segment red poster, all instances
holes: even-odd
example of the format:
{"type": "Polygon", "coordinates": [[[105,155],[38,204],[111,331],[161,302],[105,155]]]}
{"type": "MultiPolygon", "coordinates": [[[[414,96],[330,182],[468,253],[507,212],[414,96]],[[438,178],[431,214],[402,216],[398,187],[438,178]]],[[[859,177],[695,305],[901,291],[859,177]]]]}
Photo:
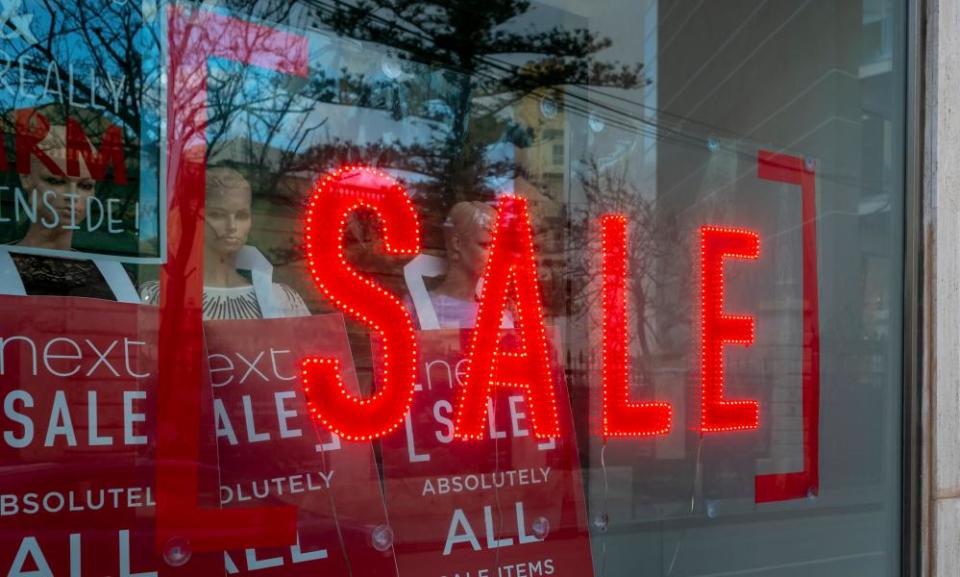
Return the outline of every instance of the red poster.
{"type": "Polygon", "coordinates": [[[204,324],[214,396],[214,410],[221,471],[221,502],[224,507],[291,505],[298,507],[298,541],[288,547],[231,551],[226,554],[227,575],[284,576],[396,576],[396,570],[377,469],[370,442],[348,442],[315,427],[307,413],[300,376],[300,360],[310,355],[339,358],[345,385],[357,391],[357,380],[342,318],[336,314],[289,319],[209,321],[204,324]]]}
{"type": "MultiPolygon", "coordinates": [[[[154,485],[156,424],[158,311],[154,308],[83,298],[0,296],[0,388],[3,408],[0,423],[0,574],[10,576],[85,576],[153,577],[165,575],[208,577],[223,574],[223,560],[220,554],[190,554],[186,544],[168,549],[170,564],[157,554],[154,543],[155,503],[154,485]]],[[[200,443],[200,506],[216,506],[217,486],[216,452],[210,415],[200,443]]]]}
{"type": "Polygon", "coordinates": [[[396,536],[395,546],[401,577],[486,577],[593,576],[584,496],[567,394],[561,368],[554,358],[553,377],[557,390],[562,437],[542,442],[533,437],[529,409],[522,393],[504,389],[489,402],[484,440],[459,441],[452,438],[456,387],[461,386],[465,368],[466,331],[431,331],[420,333],[419,385],[409,417],[403,428],[383,440],[383,461],[388,511],[396,536]]]}

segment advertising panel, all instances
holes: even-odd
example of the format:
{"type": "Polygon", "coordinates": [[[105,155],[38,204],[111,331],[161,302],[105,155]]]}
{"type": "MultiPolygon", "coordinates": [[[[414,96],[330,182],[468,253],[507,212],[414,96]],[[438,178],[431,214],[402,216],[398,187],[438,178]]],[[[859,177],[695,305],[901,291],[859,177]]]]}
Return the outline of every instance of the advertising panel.
{"type": "Polygon", "coordinates": [[[593,575],[584,496],[571,417],[562,369],[553,357],[551,366],[560,409],[561,437],[540,441],[532,435],[531,413],[522,392],[502,389],[489,402],[483,439],[461,441],[453,437],[455,396],[465,374],[467,331],[441,330],[419,332],[420,355],[418,386],[410,412],[402,428],[383,440],[383,461],[388,511],[397,536],[396,547],[400,576],[532,577],[541,575],[578,576],[593,575]]]}
{"type": "MultiPolygon", "coordinates": [[[[157,497],[155,489],[158,378],[156,308],[79,298],[0,296],[0,315],[4,319],[0,340],[0,394],[2,401],[0,455],[0,570],[6,575],[114,575],[126,577],[155,576],[163,568],[164,574],[203,577],[223,573],[223,557],[216,553],[196,553],[174,543],[160,554],[154,544],[157,497]]],[[[212,414],[208,412],[201,418],[198,463],[166,463],[167,467],[199,469],[197,503],[215,508],[217,495],[217,467],[212,414]]]]}
{"type": "Polygon", "coordinates": [[[287,576],[336,575],[394,576],[396,571],[378,474],[371,443],[345,441],[318,427],[308,415],[299,374],[299,361],[310,353],[338,358],[346,386],[357,391],[357,381],[341,315],[333,314],[289,319],[206,321],[205,328],[214,398],[213,403],[220,460],[220,502],[225,507],[288,505],[297,507],[297,541],[287,547],[231,551],[226,554],[226,573],[287,576]]]}

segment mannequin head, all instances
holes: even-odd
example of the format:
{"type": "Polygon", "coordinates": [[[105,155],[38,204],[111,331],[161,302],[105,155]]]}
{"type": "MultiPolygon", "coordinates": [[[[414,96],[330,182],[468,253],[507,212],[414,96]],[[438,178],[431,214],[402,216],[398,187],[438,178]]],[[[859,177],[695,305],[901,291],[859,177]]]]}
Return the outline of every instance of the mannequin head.
{"type": "Polygon", "coordinates": [[[448,266],[447,280],[467,285],[461,288],[471,294],[482,276],[487,261],[492,231],[496,215],[495,209],[485,203],[474,201],[464,201],[454,205],[447,217],[444,227],[448,266]]]}
{"type": "Polygon", "coordinates": [[[79,173],[76,177],[67,175],[67,161],[66,130],[65,126],[51,126],[46,136],[38,145],[38,149],[48,157],[60,169],[58,173],[35,156],[31,157],[29,173],[20,175],[21,186],[25,192],[36,191],[38,200],[38,222],[33,225],[51,229],[62,229],[80,224],[87,216],[88,199],[95,195],[96,181],[92,179],[89,169],[81,156],[79,160],[79,173]]]}
{"type": "Polygon", "coordinates": [[[220,259],[234,259],[240,250],[246,245],[252,224],[251,215],[252,194],[249,182],[236,170],[226,167],[209,167],[206,172],[205,247],[208,257],[216,257],[220,259]]]}

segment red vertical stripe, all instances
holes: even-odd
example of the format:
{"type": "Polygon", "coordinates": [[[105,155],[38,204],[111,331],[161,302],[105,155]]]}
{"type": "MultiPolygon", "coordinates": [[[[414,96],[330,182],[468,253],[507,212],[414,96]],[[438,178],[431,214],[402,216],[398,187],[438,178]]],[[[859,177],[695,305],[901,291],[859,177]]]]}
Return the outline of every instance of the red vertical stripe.
{"type": "Polygon", "coordinates": [[[186,538],[195,552],[253,547],[290,545],[295,542],[296,512],[295,508],[207,509],[199,507],[200,418],[213,418],[201,412],[202,387],[208,386],[204,369],[204,348],[202,319],[205,177],[208,57],[219,57],[300,76],[307,75],[308,39],[201,10],[169,9],[168,169],[168,239],[167,260],[161,270],[159,346],[159,381],[156,489],[157,493],[157,546],[161,551],[169,539],[186,538]]]}
{"type": "Polygon", "coordinates": [[[764,475],[758,475],[755,480],[755,501],[759,503],[797,499],[819,494],[819,427],[820,381],[819,356],[820,346],[818,284],[815,171],[799,157],[760,151],[758,155],[758,178],[801,186],[802,202],[803,332],[802,373],[803,471],[764,475]]]}

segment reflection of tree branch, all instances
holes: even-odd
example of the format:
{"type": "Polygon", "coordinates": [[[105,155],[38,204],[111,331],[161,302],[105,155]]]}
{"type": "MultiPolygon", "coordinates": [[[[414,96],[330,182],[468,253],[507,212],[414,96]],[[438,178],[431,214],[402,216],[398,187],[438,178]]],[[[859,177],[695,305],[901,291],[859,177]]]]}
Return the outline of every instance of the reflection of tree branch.
{"type": "MultiPolygon", "coordinates": [[[[129,15],[125,18],[110,5],[100,11],[94,11],[84,2],[71,3],[51,2],[44,0],[50,22],[43,42],[26,47],[17,54],[17,60],[33,52],[48,62],[60,64],[61,58],[57,51],[61,48],[59,42],[63,41],[62,49],[73,51],[77,36],[81,39],[85,51],[94,57],[88,63],[103,76],[112,76],[110,70],[119,71],[127,81],[122,88],[120,100],[125,105],[113,111],[134,133],[139,134],[140,120],[140,102],[144,96],[139,83],[141,70],[134,39],[142,27],[138,21],[134,22],[129,15]],[[105,36],[104,31],[112,32],[111,36],[105,36]]],[[[24,70],[30,73],[34,84],[40,85],[45,79],[48,67],[31,65],[28,60],[23,62],[24,70]]],[[[74,76],[72,82],[75,92],[91,92],[92,87],[79,76],[74,76]]]]}
{"type": "MultiPolygon", "coordinates": [[[[347,65],[328,77],[318,65],[304,84],[285,83],[284,78],[238,66],[225,74],[208,76],[207,98],[200,102],[200,88],[182,74],[186,67],[170,62],[172,105],[179,106],[183,125],[170,128],[180,143],[206,138],[208,155],[221,154],[232,134],[245,134],[248,141],[238,148],[243,161],[258,167],[262,189],[279,191],[269,197],[277,202],[296,202],[293,193],[278,192],[301,171],[316,172],[343,162],[362,161],[426,176],[414,191],[423,196],[429,210],[439,212],[459,198],[482,198],[492,193],[486,180],[491,176],[519,176],[522,171],[513,161],[488,158],[487,147],[500,142],[519,143],[525,137],[517,122],[505,119],[504,110],[551,87],[587,83],[633,87],[640,83],[640,66],[590,61],[611,42],[583,28],[509,31],[532,7],[526,0],[509,0],[432,2],[420,0],[359,0],[352,5],[321,0],[308,0],[306,4],[321,9],[326,23],[337,32],[377,44],[373,49],[400,49],[405,60],[420,63],[412,79],[385,80],[373,72],[351,74],[347,65]],[[358,143],[335,139],[317,142],[328,119],[313,115],[310,108],[325,103],[388,112],[392,121],[425,119],[422,143],[358,143]],[[441,113],[426,111],[432,101],[440,101],[446,108],[441,113]]],[[[45,2],[51,14],[51,30],[36,52],[54,61],[62,40],[79,37],[93,58],[92,66],[103,76],[122,71],[129,80],[123,92],[121,120],[131,127],[140,127],[141,100],[146,97],[141,60],[136,55],[141,27],[134,10],[94,9],[89,2],[45,2]]],[[[283,0],[225,0],[222,4],[238,17],[288,24],[294,3],[283,0]]],[[[235,39],[240,51],[262,50],[263,37],[252,33],[235,39]]],[[[200,44],[218,41],[189,26],[172,34],[198,34],[200,44]]],[[[30,64],[29,73],[41,81],[46,69],[30,64]]],[[[91,90],[82,78],[74,78],[77,90],[91,90]]],[[[148,25],[146,38],[158,45],[156,32],[148,25]]],[[[646,261],[651,258],[640,253],[634,257],[646,261]]]]}
{"type": "Polygon", "coordinates": [[[641,356],[648,356],[656,352],[672,350],[675,328],[688,326],[691,309],[689,297],[692,269],[686,239],[690,236],[680,231],[674,217],[659,207],[656,198],[645,197],[630,181],[625,169],[615,173],[601,170],[595,159],[589,159],[577,177],[585,198],[584,204],[575,207],[572,222],[572,237],[584,240],[584,245],[567,263],[581,263],[566,270],[567,278],[573,288],[573,315],[578,316],[589,315],[599,301],[600,291],[589,257],[599,249],[594,228],[600,215],[609,212],[625,214],[630,224],[627,246],[628,278],[627,290],[630,300],[633,323],[632,338],[636,340],[641,356]]]}

